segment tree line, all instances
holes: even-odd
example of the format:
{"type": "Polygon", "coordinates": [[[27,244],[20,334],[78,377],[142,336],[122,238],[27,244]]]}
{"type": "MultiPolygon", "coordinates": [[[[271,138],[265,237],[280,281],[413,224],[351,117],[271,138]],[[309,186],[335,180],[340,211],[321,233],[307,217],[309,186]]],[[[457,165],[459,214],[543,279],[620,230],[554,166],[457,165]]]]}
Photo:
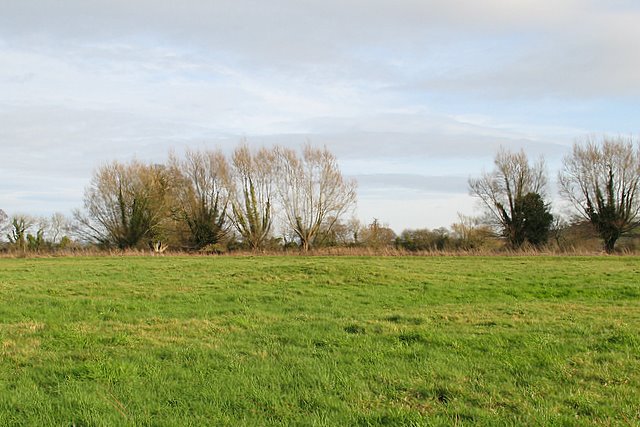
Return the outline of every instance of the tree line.
{"type": "Polygon", "coordinates": [[[313,247],[342,246],[401,249],[415,251],[539,248],[554,243],[558,245],[572,233],[583,231],[596,233],[606,252],[613,252],[619,238],[633,232],[639,225],[640,200],[637,193],[640,180],[640,146],[631,138],[606,138],[575,142],[572,152],[565,157],[558,178],[561,195],[573,207],[568,219],[553,213],[549,201],[547,173],[543,157],[532,163],[524,151],[514,152],[502,149],[496,154],[493,170],[469,179],[469,192],[480,201],[482,212],[476,216],[461,215],[451,228],[405,230],[399,235],[376,219],[364,225],[352,216],[356,201],[356,182],[342,176],[335,156],[325,148],[306,146],[299,151],[278,146],[253,149],[242,142],[228,158],[218,149],[187,151],[181,155],[170,153],[165,164],[152,164],[136,161],[108,163],[97,169],[85,191],[83,209],[76,210],[71,219],[55,213],[51,218],[36,218],[20,215],[9,218],[0,209],[0,219],[7,241],[5,248],[38,251],[70,248],[86,245],[119,250],[138,249],[222,252],[239,249],[255,251],[297,248],[306,251],[313,247]]]}
{"type": "Polygon", "coordinates": [[[151,244],[160,251],[167,247],[189,250],[225,251],[229,246],[257,250],[274,247],[275,226],[285,230],[285,239],[296,241],[304,251],[319,243],[330,233],[337,222],[354,208],[356,200],[356,182],[342,177],[336,157],[325,148],[304,147],[300,152],[279,146],[254,150],[242,143],[228,160],[220,150],[188,151],[181,157],[171,153],[166,164],[146,164],[135,161],[127,163],[113,162],[98,169],[85,193],[83,211],[76,211],[75,218],[85,239],[103,247],[115,247],[120,249],[139,248],[151,244]]]}

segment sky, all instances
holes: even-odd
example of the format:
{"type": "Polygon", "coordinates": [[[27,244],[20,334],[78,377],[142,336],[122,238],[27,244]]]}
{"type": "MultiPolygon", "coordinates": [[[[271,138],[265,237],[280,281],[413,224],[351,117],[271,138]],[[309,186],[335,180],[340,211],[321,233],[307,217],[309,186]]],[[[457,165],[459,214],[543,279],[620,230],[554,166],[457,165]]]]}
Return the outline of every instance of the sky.
{"type": "MultiPolygon", "coordinates": [[[[552,185],[564,156],[574,142],[595,135],[639,135],[640,127],[640,3],[635,0],[456,0],[178,0],[0,0],[0,208],[9,214],[47,215],[82,207],[83,193],[97,167],[114,160],[165,161],[169,150],[220,148],[228,154],[244,139],[249,145],[326,146],[338,157],[343,174],[358,181],[358,207],[355,215],[367,224],[375,218],[394,229],[450,226],[459,214],[479,215],[481,206],[468,194],[468,179],[490,170],[497,149],[524,150],[532,160],[544,155],[552,185]]],[[[550,198],[557,198],[551,184],[550,198]]]]}

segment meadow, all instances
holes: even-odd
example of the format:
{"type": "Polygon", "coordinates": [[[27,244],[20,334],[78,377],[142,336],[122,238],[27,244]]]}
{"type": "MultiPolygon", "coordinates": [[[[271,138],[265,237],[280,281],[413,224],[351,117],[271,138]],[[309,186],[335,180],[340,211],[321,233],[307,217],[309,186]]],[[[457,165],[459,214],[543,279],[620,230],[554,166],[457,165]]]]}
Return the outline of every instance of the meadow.
{"type": "Polygon", "coordinates": [[[640,257],[174,257],[0,259],[0,425],[77,426],[128,425],[576,425],[640,425],[640,257]]]}

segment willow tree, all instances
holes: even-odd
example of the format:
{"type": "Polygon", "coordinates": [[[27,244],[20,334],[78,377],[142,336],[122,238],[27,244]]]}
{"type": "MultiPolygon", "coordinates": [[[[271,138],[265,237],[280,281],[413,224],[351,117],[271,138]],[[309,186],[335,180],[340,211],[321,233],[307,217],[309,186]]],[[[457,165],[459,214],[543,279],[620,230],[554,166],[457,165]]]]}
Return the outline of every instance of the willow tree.
{"type": "Polygon", "coordinates": [[[174,155],[170,156],[169,162],[173,183],[172,215],[174,219],[186,226],[188,233],[187,245],[191,248],[200,249],[210,245],[216,244],[223,240],[227,232],[225,225],[226,213],[228,202],[228,194],[229,170],[227,161],[223,153],[219,150],[197,151],[187,150],[183,158],[179,158],[174,155]]]}
{"type": "MultiPolygon", "coordinates": [[[[541,200],[547,183],[543,158],[531,165],[524,151],[513,153],[501,148],[495,157],[494,164],[495,168],[492,172],[484,173],[480,178],[470,179],[469,184],[470,193],[480,199],[493,223],[513,248],[519,248],[526,240],[537,244],[541,243],[532,236],[528,238],[526,224],[534,222],[536,218],[528,218],[531,214],[535,215],[540,211],[529,209],[531,202],[541,200]]],[[[551,225],[552,219],[548,210],[548,205],[543,203],[543,208],[548,229],[551,225]]],[[[534,206],[539,209],[538,205],[534,206]]]]}
{"type": "Polygon", "coordinates": [[[319,149],[306,145],[300,157],[295,150],[278,147],[277,151],[278,179],[278,192],[286,223],[298,238],[303,250],[308,250],[321,230],[327,235],[336,223],[356,204],[356,181],[346,179],[342,176],[335,156],[325,148],[319,149]]]}
{"type": "Polygon", "coordinates": [[[235,228],[241,236],[244,243],[253,250],[262,249],[270,235],[273,223],[273,205],[275,174],[275,151],[263,148],[253,153],[246,144],[242,144],[233,153],[231,165],[231,174],[230,197],[232,211],[229,216],[235,228]]]}
{"type": "Polygon", "coordinates": [[[160,234],[162,225],[167,216],[167,196],[169,192],[170,179],[165,167],[161,165],[148,165],[135,161],[125,164],[116,161],[101,167],[95,173],[90,184],[85,190],[84,201],[85,212],[76,211],[75,216],[80,228],[79,232],[86,239],[98,244],[109,247],[114,246],[121,249],[146,246],[160,234]]]}
{"type": "Polygon", "coordinates": [[[636,228],[639,224],[640,200],[638,192],[640,183],[640,144],[631,138],[610,138],[604,137],[600,143],[590,138],[584,143],[574,143],[572,152],[563,159],[563,167],[558,177],[562,194],[575,208],[581,217],[591,223],[603,241],[606,252],[611,253],[620,237],[636,228]]]}

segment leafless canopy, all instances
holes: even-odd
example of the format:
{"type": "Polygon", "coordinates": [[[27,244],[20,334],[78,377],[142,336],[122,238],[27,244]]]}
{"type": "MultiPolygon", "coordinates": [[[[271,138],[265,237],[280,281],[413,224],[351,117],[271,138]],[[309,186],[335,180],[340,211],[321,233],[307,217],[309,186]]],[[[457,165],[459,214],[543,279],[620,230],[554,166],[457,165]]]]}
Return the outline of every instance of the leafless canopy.
{"type": "Polygon", "coordinates": [[[517,214],[517,201],[530,193],[543,195],[547,184],[544,161],[542,158],[534,164],[530,164],[524,151],[513,153],[501,148],[494,161],[495,169],[489,173],[484,173],[480,178],[468,180],[471,195],[478,197],[494,222],[502,231],[504,235],[512,244],[518,241],[517,228],[513,224],[517,214]]]}
{"type": "Polygon", "coordinates": [[[592,138],[587,139],[584,143],[575,143],[571,154],[564,158],[563,167],[559,175],[559,181],[562,195],[572,204],[580,215],[594,225],[604,242],[605,250],[611,253],[618,238],[638,226],[638,220],[640,209],[640,201],[638,193],[640,181],[640,144],[631,138],[605,138],[599,143],[592,138]]]}
{"type": "Polygon", "coordinates": [[[88,240],[108,246],[116,246],[122,249],[148,243],[146,239],[152,239],[159,230],[162,221],[165,216],[169,181],[165,166],[149,165],[134,161],[128,164],[113,162],[98,169],[90,185],[85,191],[84,204],[87,214],[77,211],[75,215],[84,237],[88,240]]]}
{"type": "Polygon", "coordinates": [[[307,146],[302,152],[276,147],[252,150],[244,142],[234,152],[229,163],[220,150],[188,151],[181,157],[171,153],[167,165],[149,165],[134,161],[127,163],[112,162],[98,169],[85,193],[85,210],[75,212],[78,236],[91,242],[122,249],[148,247],[160,252],[160,248],[167,244],[181,248],[219,251],[232,246],[235,241],[230,237],[232,226],[246,246],[255,250],[276,242],[271,240],[273,225],[276,220],[286,226],[283,230],[285,236],[290,235],[306,250],[312,245],[332,238],[332,231],[355,204],[355,182],[342,177],[335,157],[326,149],[317,149],[307,146]]]}
{"type": "Polygon", "coordinates": [[[273,222],[273,198],[275,174],[275,152],[262,147],[256,152],[252,152],[246,144],[242,144],[234,151],[232,159],[232,178],[230,188],[232,213],[229,217],[238,232],[246,244],[253,250],[262,248],[269,237],[273,222]]]}
{"type": "Polygon", "coordinates": [[[171,176],[174,181],[172,186],[174,197],[172,208],[173,217],[187,226],[190,237],[190,245],[198,249],[210,244],[218,243],[224,236],[226,231],[224,225],[228,200],[229,167],[224,154],[219,150],[197,151],[187,150],[183,159],[179,159],[175,155],[171,155],[169,161],[171,176]]]}
{"type": "Polygon", "coordinates": [[[301,245],[304,250],[308,250],[321,229],[325,226],[325,231],[329,231],[338,220],[356,204],[356,185],[354,181],[344,179],[339,169],[336,158],[326,148],[317,149],[307,145],[303,150],[301,157],[293,150],[280,147],[277,149],[278,167],[278,191],[286,222],[300,240],[301,245]]]}

